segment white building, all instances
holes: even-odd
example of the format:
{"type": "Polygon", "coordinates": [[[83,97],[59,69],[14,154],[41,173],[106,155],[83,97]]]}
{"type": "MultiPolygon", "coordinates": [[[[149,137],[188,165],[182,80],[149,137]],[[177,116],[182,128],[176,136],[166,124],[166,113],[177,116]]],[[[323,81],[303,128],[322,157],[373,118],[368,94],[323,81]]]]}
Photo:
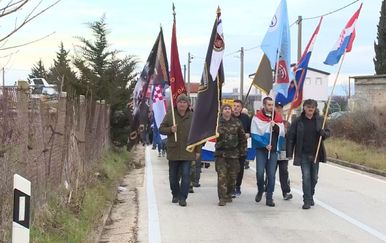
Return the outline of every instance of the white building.
{"type": "Polygon", "coordinates": [[[329,78],[330,73],[324,71],[309,67],[307,73],[303,89],[303,100],[308,99],[313,99],[318,101],[318,103],[321,103],[328,100],[329,92],[328,84],[329,78]]]}

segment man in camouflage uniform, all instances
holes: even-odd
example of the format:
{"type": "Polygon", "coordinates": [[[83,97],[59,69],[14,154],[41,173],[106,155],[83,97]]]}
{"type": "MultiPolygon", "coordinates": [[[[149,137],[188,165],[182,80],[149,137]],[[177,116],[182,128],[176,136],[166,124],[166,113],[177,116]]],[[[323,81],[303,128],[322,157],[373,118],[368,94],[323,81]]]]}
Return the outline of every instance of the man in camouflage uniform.
{"type": "Polygon", "coordinates": [[[247,140],[241,122],[235,118],[232,117],[232,110],[230,105],[224,104],[221,109],[222,115],[219,120],[218,129],[219,135],[215,147],[215,166],[218,177],[218,188],[219,206],[225,206],[227,202],[233,202],[231,197],[234,190],[237,176],[240,170],[239,157],[246,156],[247,150],[247,140]]]}

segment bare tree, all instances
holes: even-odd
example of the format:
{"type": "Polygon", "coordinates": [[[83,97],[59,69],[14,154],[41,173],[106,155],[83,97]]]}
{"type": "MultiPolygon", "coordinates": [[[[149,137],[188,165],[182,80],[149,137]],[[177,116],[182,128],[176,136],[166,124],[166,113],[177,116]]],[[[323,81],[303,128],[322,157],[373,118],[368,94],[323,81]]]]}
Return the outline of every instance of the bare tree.
{"type": "MultiPolygon", "coordinates": [[[[3,36],[0,37],[0,43],[4,42],[27,24],[60,2],[62,0],[57,0],[50,4],[46,7],[40,10],[38,10],[39,6],[43,3],[44,0],[40,0],[38,3],[33,6],[32,10],[27,13],[22,22],[18,24],[16,22],[14,28],[9,31],[8,33],[3,36]]],[[[31,2],[32,4],[32,0],[9,0],[5,5],[3,4],[2,6],[2,1],[0,1],[0,19],[3,17],[10,15],[17,15],[17,12],[21,11],[23,7],[25,7],[31,2]]],[[[20,47],[20,45],[17,46],[20,47]]]]}

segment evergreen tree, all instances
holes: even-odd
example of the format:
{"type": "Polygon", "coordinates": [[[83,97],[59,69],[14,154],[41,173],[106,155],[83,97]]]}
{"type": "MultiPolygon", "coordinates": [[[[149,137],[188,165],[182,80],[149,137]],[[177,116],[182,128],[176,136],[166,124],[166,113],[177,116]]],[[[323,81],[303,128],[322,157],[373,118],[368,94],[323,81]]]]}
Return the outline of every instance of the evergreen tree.
{"type": "Polygon", "coordinates": [[[29,78],[43,78],[47,80],[47,72],[41,59],[39,59],[39,61],[35,64],[33,66],[31,70],[31,74],[29,74],[29,78]]]}
{"type": "Polygon", "coordinates": [[[68,94],[72,96],[81,94],[79,90],[77,79],[75,74],[72,70],[70,66],[69,52],[64,47],[63,43],[62,41],[59,47],[59,51],[56,54],[56,59],[54,59],[54,65],[50,69],[48,74],[48,78],[56,83],[59,91],[64,91],[68,93],[68,94]]]}
{"type": "Polygon", "coordinates": [[[105,91],[108,92],[107,102],[111,105],[111,117],[110,122],[112,143],[118,146],[122,146],[126,145],[128,135],[130,130],[131,112],[128,106],[135,84],[135,78],[136,74],[135,71],[136,61],[133,57],[129,56],[122,59],[117,59],[114,54],[112,60],[106,72],[106,76],[109,81],[105,91]]]}
{"type": "Polygon", "coordinates": [[[379,21],[378,25],[377,42],[374,42],[375,56],[375,58],[373,59],[375,67],[376,74],[386,74],[386,8],[385,1],[382,1],[382,4],[381,8],[379,21]]]}
{"type": "Polygon", "coordinates": [[[130,111],[128,105],[134,88],[136,76],[135,68],[137,63],[134,57],[130,56],[119,58],[117,50],[111,50],[107,37],[109,33],[104,15],[100,20],[87,24],[93,34],[94,39],[90,40],[80,37],[76,38],[81,41],[80,51],[74,61],[74,64],[77,69],[78,79],[77,85],[79,86],[78,92],[82,92],[88,96],[95,100],[104,100],[111,105],[111,114],[110,121],[111,131],[110,131],[112,143],[117,146],[123,146],[127,143],[127,139],[129,131],[130,121],[130,111]]]}
{"type": "Polygon", "coordinates": [[[85,83],[95,99],[106,99],[106,91],[107,81],[105,75],[105,73],[111,61],[112,56],[116,51],[109,51],[109,45],[107,40],[107,36],[109,32],[107,28],[107,24],[103,15],[100,20],[88,24],[89,29],[90,28],[95,39],[93,40],[89,40],[83,37],[78,37],[82,44],[80,47],[81,57],[79,57],[75,60],[75,64],[81,73],[83,85],[85,83]]]}

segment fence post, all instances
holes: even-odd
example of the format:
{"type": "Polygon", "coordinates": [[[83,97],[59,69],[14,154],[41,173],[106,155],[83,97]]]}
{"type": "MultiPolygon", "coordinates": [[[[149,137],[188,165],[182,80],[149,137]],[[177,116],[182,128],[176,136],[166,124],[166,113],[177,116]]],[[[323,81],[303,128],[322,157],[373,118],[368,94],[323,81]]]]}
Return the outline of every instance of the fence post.
{"type": "Polygon", "coordinates": [[[30,228],[30,208],[31,186],[31,182],[15,173],[14,176],[14,197],[13,216],[12,239],[12,243],[27,243],[31,240],[29,238],[30,228]]]}

